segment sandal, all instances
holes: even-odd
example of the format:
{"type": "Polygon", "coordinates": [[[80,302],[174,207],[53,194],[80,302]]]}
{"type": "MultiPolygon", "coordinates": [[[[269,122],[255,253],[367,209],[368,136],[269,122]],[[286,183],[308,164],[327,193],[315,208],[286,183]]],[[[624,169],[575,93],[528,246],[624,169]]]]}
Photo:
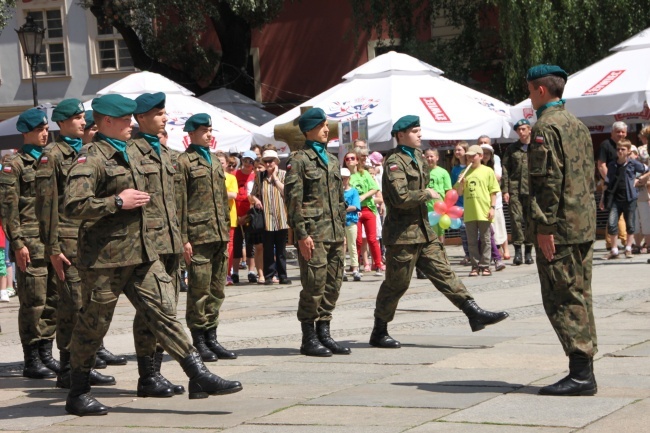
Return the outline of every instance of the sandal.
{"type": "Polygon", "coordinates": [[[473,267],[469,274],[469,277],[477,277],[479,274],[480,268],[476,267],[473,267]]]}
{"type": "Polygon", "coordinates": [[[492,272],[490,271],[489,267],[486,267],[482,269],[481,274],[483,276],[492,276],[492,272]]]}
{"type": "Polygon", "coordinates": [[[471,264],[471,261],[469,256],[465,256],[463,260],[461,260],[460,264],[461,266],[465,266],[471,264]]]}

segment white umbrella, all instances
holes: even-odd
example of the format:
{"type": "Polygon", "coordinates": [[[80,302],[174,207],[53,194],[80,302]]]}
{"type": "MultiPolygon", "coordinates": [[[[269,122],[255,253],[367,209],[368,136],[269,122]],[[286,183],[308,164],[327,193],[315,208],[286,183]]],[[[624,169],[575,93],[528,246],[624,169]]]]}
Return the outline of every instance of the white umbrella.
{"type": "MultiPolygon", "coordinates": [[[[0,122],[0,149],[15,149],[20,148],[23,144],[23,139],[22,134],[16,128],[16,123],[19,116],[15,116],[0,122]]],[[[47,113],[48,119],[49,130],[51,133],[59,130],[58,125],[54,122],[51,121],[52,112],[55,106],[49,103],[45,103],[35,107],[47,113]]]]}
{"type": "Polygon", "coordinates": [[[264,110],[262,104],[236,91],[226,88],[221,88],[206,93],[200,96],[199,99],[233,114],[242,119],[259,126],[273,120],[276,116],[264,110]]]}

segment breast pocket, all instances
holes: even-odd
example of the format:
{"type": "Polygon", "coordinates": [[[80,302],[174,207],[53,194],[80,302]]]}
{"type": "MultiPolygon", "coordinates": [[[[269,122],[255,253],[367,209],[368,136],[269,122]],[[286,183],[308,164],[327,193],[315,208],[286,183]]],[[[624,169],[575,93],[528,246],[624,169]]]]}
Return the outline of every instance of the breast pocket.
{"type": "Polygon", "coordinates": [[[142,174],[145,179],[145,186],[146,192],[153,195],[154,194],[160,193],[162,188],[160,180],[160,172],[159,168],[156,163],[152,162],[146,163],[143,161],[138,167],[139,174],[142,174]]]}
{"type": "Polygon", "coordinates": [[[208,171],[206,167],[192,167],[189,176],[188,194],[192,195],[197,194],[201,195],[208,192],[209,182],[208,171]]]}
{"type": "Polygon", "coordinates": [[[311,169],[307,169],[304,174],[305,178],[303,183],[304,187],[304,204],[308,204],[312,207],[317,206],[322,208],[324,195],[328,193],[325,189],[323,183],[323,171],[316,168],[311,169]]]}
{"type": "Polygon", "coordinates": [[[130,180],[129,171],[127,168],[120,166],[110,166],[105,169],[107,180],[107,188],[106,188],[108,195],[116,194],[128,188],[132,187],[130,180]]]}
{"type": "Polygon", "coordinates": [[[33,168],[29,167],[25,167],[21,177],[22,189],[21,187],[22,194],[20,195],[31,197],[35,197],[36,193],[35,184],[35,172],[33,168]]]}

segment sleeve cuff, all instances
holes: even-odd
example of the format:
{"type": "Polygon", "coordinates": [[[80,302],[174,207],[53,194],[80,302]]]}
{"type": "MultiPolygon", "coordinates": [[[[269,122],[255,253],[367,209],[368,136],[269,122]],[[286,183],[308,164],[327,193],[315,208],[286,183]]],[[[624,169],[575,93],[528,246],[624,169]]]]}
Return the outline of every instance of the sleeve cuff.
{"type": "Polygon", "coordinates": [[[304,228],[296,228],[295,230],[294,228],[295,235],[298,240],[303,240],[310,236],[304,228]]]}
{"type": "Polygon", "coordinates": [[[14,251],[17,251],[25,246],[24,242],[20,239],[16,239],[16,240],[10,242],[11,249],[14,251]]]}
{"type": "Polygon", "coordinates": [[[545,225],[537,224],[536,226],[536,230],[538,234],[547,235],[555,235],[557,231],[557,229],[556,225],[545,225]]]}

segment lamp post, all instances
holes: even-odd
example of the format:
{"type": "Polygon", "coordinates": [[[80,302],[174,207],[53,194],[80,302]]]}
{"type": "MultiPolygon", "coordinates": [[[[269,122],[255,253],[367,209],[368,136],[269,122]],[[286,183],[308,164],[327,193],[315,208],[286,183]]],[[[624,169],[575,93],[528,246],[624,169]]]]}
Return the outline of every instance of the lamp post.
{"type": "Polygon", "coordinates": [[[31,73],[34,106],[38,105],[36,76],[37,68],[40,57],[44,35],[46,30],[35,23],[32,16],[28,14],[25,24],[17,30],[15,30],[18,36],[23,52],[30,67],[31,73]]]}

